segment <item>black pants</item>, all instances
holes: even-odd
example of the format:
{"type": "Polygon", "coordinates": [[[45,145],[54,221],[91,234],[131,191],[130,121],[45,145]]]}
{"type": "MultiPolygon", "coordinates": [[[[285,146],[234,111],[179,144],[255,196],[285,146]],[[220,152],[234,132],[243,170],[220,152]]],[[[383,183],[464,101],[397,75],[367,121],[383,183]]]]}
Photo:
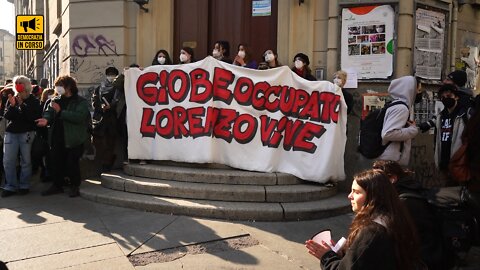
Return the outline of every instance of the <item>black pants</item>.
{"type": "Polygon", "coordinates": [[[72,148],[65,148],[64,146],[60,146],[56,145],[52,146],[50,153],[51,155],[51,163],[53,180],[54,184],[58,187],[62,187],[65,185],[71,185],[76,187],[80,186],[81,179],[80,166],[79,161],[83,153],[83,144],[72,148]],[[65,178],[69,178],[69,182],[66,182],[65,178]]]}

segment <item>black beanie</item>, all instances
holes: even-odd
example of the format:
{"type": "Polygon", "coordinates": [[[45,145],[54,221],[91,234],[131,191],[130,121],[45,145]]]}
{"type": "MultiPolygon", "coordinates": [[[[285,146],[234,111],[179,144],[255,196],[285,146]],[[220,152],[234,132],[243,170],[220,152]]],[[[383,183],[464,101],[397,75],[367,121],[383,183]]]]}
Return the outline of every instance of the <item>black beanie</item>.
{"type": "Polygon", "coordinates": [[[462,87],[466,84],[467,80],[467,75],[465,71],[461,70],[456,70],[447,75],[447,77],[455,83],[458,87],[462,87]]]}
{"type": "Polygon", "coordinates": [[[119,75],[119,73],[118,69],[115,69],[117,68],[110,66],[112,67],[108,67],[105,71],[105,74],[108,75],[115,75],[115,76],[119,75]]]}
{"type": "Polygon", "coordinates": [[[309,65],[310,64],[308,56],[302,53],[297,53],[294,58],[293,60],[295,61],[298,58],[302,59],[303,62],[307,65],[309,65]]]}

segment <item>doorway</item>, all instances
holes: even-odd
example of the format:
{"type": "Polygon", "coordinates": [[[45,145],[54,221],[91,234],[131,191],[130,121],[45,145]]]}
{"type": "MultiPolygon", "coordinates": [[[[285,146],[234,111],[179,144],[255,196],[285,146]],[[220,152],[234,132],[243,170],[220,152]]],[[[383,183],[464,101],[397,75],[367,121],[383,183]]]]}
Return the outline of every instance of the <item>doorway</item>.
{"type": "Polygon", "coordinates": [[[252,16],[252,0],[174,0],[174,50],[173,55],[174,63],[178,63],[178,57],[182,47],[187,46],[193,47],[195,60],[200,60],[211,54],[215,42],[219,40],[227,40],[230,44],[230,58],[234,58],[237,52],[237,47],[239,43],[247,43],[254,59],[258,62],[262,61],[262,55],[265,50],[270,49],[277,50],[277,22],[278,0],[271,0],[271,14],[266,16],[252,16]]]}

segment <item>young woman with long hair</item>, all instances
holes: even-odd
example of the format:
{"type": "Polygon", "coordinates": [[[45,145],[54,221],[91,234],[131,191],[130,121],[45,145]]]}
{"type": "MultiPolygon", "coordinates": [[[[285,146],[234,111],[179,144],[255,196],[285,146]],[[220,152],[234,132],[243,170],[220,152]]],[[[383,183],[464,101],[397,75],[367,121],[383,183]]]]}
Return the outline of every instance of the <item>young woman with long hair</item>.
{"type": "Polygon", "coordinates": [[[338,269],[366,269],[370,270],[377,269],[396,269],[400,270],[407,269],[419,269],[421,264],[418,242],[414,226],[406,210],[400,201],[394,188],[383,171],[374,169],[361,172],[354,177],[351,191],[348,197],[351,201],[352,209],[356,214],[350,227],[349,234],[345,245],[342,249],[343,256],[332,251],[329,245],[325,242],[317,243],[312,240],[307,240],[306,245],[308,252],[319,259],[323,270],[338,269]]]}

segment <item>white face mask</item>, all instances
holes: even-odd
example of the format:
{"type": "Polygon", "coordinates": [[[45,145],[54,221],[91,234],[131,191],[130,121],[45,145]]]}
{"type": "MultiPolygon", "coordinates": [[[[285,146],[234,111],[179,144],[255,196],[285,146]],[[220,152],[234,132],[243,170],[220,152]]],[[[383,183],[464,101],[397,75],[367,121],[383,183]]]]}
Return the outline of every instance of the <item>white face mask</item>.
{"type": "Polygon", "coordinates": [[[304,65],[302,61],[300,60],[295,60],[294,64],[297,69],[301,69],[304,65]]]}
{"type": "Polygon", "coordinates": [[[216,58],[220,57],[221,55],[219,50],[215,49],[212,51],[212,56],[216,58]]]}
{"type": "Polygon", "coordinates": [[[157,60],[160,65],[161,65],[165,64],[166,58],[164,57],[158,57],[157,60]]]}
{"type": "Polygon", "coordinates": [[[244,59],[246,54],[245,51],[238,51],[238,56],[243,59],[243,57],[244,59]]]}
{"type": "Polygon", "coordinates": [[[333,83],[340,87],[342,87],[343,81],[343,80],[338,78],[334,78],[333,82],[335,82],[333,83]]]}
{"type": "Polygon", "coordinates": [[[187,55],[184,54],[180,54],[179,58],[181,63],[187,62],[188,58],[187,55]]]}
{"type": "Polygon", "coordinates": [[[275,58],[274,54],[270,53],[269,53],[265,55],[265,60],[266,62],[270,62],[274,60],[275,58]]]}
{"type": "Polygon", "coordinates": [[[113,82],[113,80],[117,77],[115,76],[107,76],[106,78],[109,82],[113,82]]]}
{"type": "Polygon", "coordinates": [[[60,96],[65,94],[66,91],[65,91],[64,87],[60,86],[55,86],[55,90],[60,96]]]}

